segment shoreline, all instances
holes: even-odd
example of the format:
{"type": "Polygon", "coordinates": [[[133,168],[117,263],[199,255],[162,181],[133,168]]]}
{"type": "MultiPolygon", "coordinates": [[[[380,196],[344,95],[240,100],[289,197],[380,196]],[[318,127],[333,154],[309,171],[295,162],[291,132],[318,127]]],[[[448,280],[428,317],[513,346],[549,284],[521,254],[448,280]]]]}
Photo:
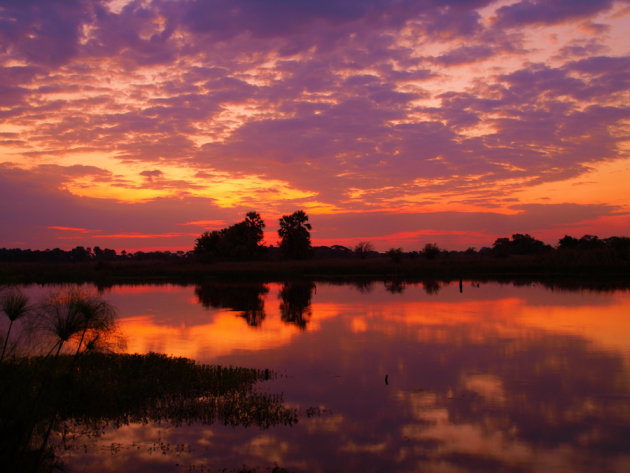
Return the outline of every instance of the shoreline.
{"type": "Polygon", "coordinates": [[[552,258],[513,256],[501,258],[481,256],[459,257],[429,259],[421,258],[412,258],[395,261],[386,257],[355,259],[267,260],[235,262],[202,263],[189,261],[166,262],[162,261],[124,261],[102,262],[52,263],[35,262],[31,263],[0,263],[0,284],[94,283],[102,286],[122,284],[153,283],[193,284],[231,281],[274,282],[296,279],[337,282],[363,280],[381,281],[388,280],[403,280],[407,282],[430,280],[451,281],[463,279],[502,281],[553,281],[575,283],[611,284],[615,286],[630,287],[630,261],[586,261],[552,258]]]}

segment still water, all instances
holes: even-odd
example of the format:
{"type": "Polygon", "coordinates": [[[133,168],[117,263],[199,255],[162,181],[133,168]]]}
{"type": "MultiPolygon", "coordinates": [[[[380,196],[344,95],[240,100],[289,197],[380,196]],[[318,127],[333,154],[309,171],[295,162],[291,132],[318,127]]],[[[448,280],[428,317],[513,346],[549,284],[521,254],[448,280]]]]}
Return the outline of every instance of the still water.
{"type": "MultiPolygon", "coordinates": [[[[465,281],[460,284],[375,284],[335,285],[323,283],[258,284],[186,286],[122,286],[104,290],[102,297],[116,307],[127,353],[156,352],[193,358],[196,362],[272,369],[279,376],[256,386],[259,391],[283,394],[285,405],[297,410],[298,424],[263,428],[204,425],[132,424],[75,440],[72,446],[58,452],[68,472],[114,472],[233,471],[246,466],[263,473],[277,465],[291,472],[468,472],[472,471],[581,472],[630,472],[630,291],[555,290],[539,285],[519,286],[465,281]]],[[[23,289],[34,298],[50,292],[50,288],[32,286],[23,289]]]]}

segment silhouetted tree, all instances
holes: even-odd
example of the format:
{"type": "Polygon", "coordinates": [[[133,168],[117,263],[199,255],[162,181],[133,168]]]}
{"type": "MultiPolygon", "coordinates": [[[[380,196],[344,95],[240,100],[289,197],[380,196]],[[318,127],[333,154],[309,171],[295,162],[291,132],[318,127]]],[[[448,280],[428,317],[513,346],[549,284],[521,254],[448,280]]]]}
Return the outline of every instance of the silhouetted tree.
{"type": "Polygon", "coordinates": [[[599,249],[605,247],[605,243],[596,236],[588,234],[579,239],[578,246],[579,249],[585,249],[590,250],[595,249],[599,249]]]}
{"type": "Polygon", "coordinates": [[[568,235],[566,235],[558,241],[558,248],[561,249],[574,249],[578,247],[579,241],[579,240],[575,238],[568,235]]]}
{"type": "Polygon", "coordinates": [[[92,257],[90,248],[86,249],[82,246],[78,246],[71,250],[71,257],[72,261],[76,261],[78,262],[85,261],[89,261],[92,257]]]}
{"type": "Polygon", "coordinates": [[[291,259],[305,259],[312,256],[312,251],[310,237],[311,226],[308,222],[308,217],[304,211],[298,210],[292,214],[283,216],[279,221],[280,226],[278,233],[281,239],[280,250],[283,257],[291,259]]]}
{"type": "Polygon", "coordinates": [[[354,253],[362,259],[365,259],[370,253],[374,251],[374,248],[371,242],[367,241],[361,241],[356,245],[354,249],[354,253]]]}
{"type": "Polygon", "coordinates": [[[433,243],[427,243],[424,247],[422,251],[422,254],[425,258],[430,259],[434,259],[439,255],[441,251],[437,244],[433,243]]]}
{"type": "Polygon", "coordinates": [[[98,261],[102,261],[104,258],[104,253],[102,249],[98,246],[94,246],[93,250],[92,250],[94,254],[94,259],[98,261]]]}
{"type": "Polygon", "coordinates": [[[258,258],[264,251],[264,247],[260,245],[263,239],[263,230],[265,225],[259,214],[255,212],[249,212],[243,221],[225,229],[223,239],[225,256],[229,259],[234,260],[250,260],[258,258]]]}
{"type": "Polygon", "coordinates": [[[222,233],[216,230],[211,232],[204,232],[196,241],[194,249],[194,254],[200,259],[204,261],[213,261],[219,258],[221,254],[222,233]]]}
{"type": "Polygon", "coordinates": [[[503,257],[508,256],[511,252],[511,243],[509,238],[503,237],[495,240],[492,249],[492,253],[494,256],[503,257]]]}
{"type": "Polygon", "coordinates": [[[265,249],[261,244],[264,234],[263,232],[265,225],[259,214],[255,212],[249,212],[243,221],[221,230],[203,233],[196,241],[194,252],[196,256],[205,261],[224,260],[250,260],[258,258],[264,253],[265,249]]]}
{"type": "Polygon", "coordinates": [[[630,237],[617,237],[613,236],[604,240],[606,246],[617,252],[619,256],[623,256],[627,257],[630,256],[630,237]]]}

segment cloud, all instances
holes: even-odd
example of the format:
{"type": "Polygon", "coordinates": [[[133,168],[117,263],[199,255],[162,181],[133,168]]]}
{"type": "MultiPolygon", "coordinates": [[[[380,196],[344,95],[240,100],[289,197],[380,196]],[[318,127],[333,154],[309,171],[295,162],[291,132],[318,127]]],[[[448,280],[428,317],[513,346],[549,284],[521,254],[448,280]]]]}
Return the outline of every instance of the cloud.
{"type": "Polygon", "coordinates": [[[435,58],[435,61],[440,64],[447,66],[457,65],[471,63],[486,59],[492,56],[496,53],[497,49],[496,47],[487,45],[477,45],[475,46],[467,46],[459,47],[435,58]]]}
{"type": "Polygon", "coordinates": [[[562,235],[586,222],[605,217],[620,215],[620,208],[615,206],[590,204],[586,205],[572,204],[521,204],[510,207],[519,212],[507,214],[494,211],[478,212],[404,212],[398,213],[370,212],[343,213],[328,215],[314,215],[309,217],[314,229],[313,236],[316,242],[320,237],[328,242],[345,242],[349,247],[360,240],[373,240],[381,250],[388,242],[396,241],[408,248],[418,248],[427,241],[437,241],[443,246],[460,248],[474,241],[482,245],[489,246],[498,237],[509,236],[515,233],[552,234],[562,235]]]}
{"type": "Polygon", "coordinates": [[[142,176],[149,181],[152,182],[156,179],[160,179],[164,176],[163,172],[159,170],[146,170],[148,171],[143,171],[139,173],[142,176]]]}
{"type": "Polygon", "coordinates": [[[74,232],[82,234],[86,234],[95,233],[101,232],[101,230],[97,230],[82,228],[73,227],[57,226],[49,226],[46,228],[68,232],[74,232]]]}
{"type": "Polygon", "coordinates": [[[180,225],[184,225],[202,227],[223,227],[227,225],[226,221],[222,220],[196,220],[188,222],[178,224],[180,225]]]}
{"type": "Polygon", "coordinates": [[[610,9],[614,5],[614,0],[523,0],[516,3],[500,7],[497,11],[497,18],[499,27],[515,27],[533,24],[555,24],[577,19],[584,19],[610,9]]]}
{"type": "MultiPolygon", "coordinates": [[[[288,0],[269,2],[262,0],[243,0],[229,3],[229,7],[222,1],[210,2],[195,0],[188,3],[178,20],[193,32],[210,34],[217,40],[226,41],[246,31],[255,37],[264,39],[290,35],[293,36],[316,27],[322,23],[332,27],[341,27],[349,24],[356,26],[357,22],[362,21],[372,26],[400,27],[407,19],[417,17],[429,11],[457,10],[460,15],[452,15],[452,18],[460,18],[461,12],[480,7],[491,2],[482,0],[462,1],[436,1],[418,2],[411,0],[392,2],[385,0],[350,0],[342,2],[331,0],[325,0],[317,2],[295,2],[288,0]]],[[[168,5],[170,14],[176,6],[168,5]]],[[[444,18],[450,16],[443,13],[444,18]]]]}

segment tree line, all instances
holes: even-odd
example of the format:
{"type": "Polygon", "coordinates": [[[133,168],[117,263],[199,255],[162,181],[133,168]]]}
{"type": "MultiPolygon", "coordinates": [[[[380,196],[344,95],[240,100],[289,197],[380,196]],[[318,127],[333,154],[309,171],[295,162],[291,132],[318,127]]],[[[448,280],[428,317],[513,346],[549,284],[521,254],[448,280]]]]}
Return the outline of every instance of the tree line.
{"type": "Polygon", "coordinates": [[[0,248],[0,262],[35,262],[58,263],[100,262],[123,261],[177,261],[186,259],[192,257],[192,251],[187,252],[181,251],[172,252],[170,251],[138,251],[134,253],[123,250],[119,253],[115,250],[106,248],[102,249],[98,246],[90,247],[78,246],[69,250],[64,250],[59,248],[39,250],[12,248],[0,248]]]}
{"type": "Polygon", "coordinates": [[[421,257],[430,260],[451,255],[502,257],[515,256],[543,256],[554,252],[583,254],[608,252],[613,258],[630,259],[630,237],[615,237],[603,238],[588,234],[578,238],[566,234],[554,247],[527,234],[516,233],[509,237],[497,238],[491,247],[483,247],[478,250],[471,247],[464,251],[451,251],[441,248],[435,243],[426,243],[422,249],[415,251],[405,251],[401,248],[391,248],[385,252],[376,251],[370,241],[361,241],[351,248],[340,245],[312,247],[310,233],[312,228],[307,214],[302,209],[279,218],[278,247],[263,245],[265,223],[257,212],[248,212],[243,220],[223,229],[203,232],[195,241],[191,251],[157,251],[128,253],[124,250],[120,253],[108,248],[78,246],[70,250],[54,249],[38,250],[0,248],[0,262],[43,262],[60,263],[130,261],[195,261],[207,263],[222,261],[241,261],[286,259],[299,260],[314,258],[322,259],[353,258],[363,259],[387,256],[396,263],[406,258],[421,257]]]}

